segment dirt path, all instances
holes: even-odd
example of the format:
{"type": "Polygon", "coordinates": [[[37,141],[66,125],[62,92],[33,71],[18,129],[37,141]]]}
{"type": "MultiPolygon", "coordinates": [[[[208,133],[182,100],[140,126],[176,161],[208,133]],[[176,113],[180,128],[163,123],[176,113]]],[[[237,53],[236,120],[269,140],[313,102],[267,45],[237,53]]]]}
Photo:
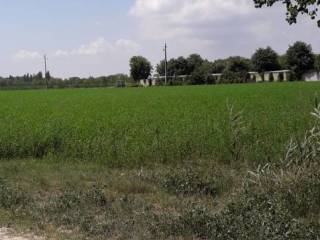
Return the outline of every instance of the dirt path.
{"type": "Polygon", "coordinates": [[[23,235],[19,236],[19,235],[14,233],[11,229],[5,228],[0,228],[0,240],[40,240],[40,239],[36,237],[29,234],[30,235],[23,235]]]}

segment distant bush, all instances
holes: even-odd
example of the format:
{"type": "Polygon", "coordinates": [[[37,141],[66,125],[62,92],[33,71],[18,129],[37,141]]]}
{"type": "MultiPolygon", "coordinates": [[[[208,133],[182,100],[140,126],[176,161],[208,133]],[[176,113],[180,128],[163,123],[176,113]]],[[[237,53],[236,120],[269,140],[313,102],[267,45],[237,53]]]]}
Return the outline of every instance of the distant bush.
{"type": "Polygon", "coordinates": [[[247,72],[240,72],[224,71],[221,77],[221,83],[245,83],[249,81],[247,72]]]}

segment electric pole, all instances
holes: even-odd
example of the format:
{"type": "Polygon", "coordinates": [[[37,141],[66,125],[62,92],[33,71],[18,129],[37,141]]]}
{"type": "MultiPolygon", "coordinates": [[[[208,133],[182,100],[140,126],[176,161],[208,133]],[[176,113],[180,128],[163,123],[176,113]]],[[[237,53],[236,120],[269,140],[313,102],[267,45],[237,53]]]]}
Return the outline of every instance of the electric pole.
{"type": "Polygon", "coordinates": [[[165,85],[167,85],[167,45],[165,42],[165,49],[164,47],[165,57],[165,63],[164,61],[165,65],[165,85]]]}
{"type": "Polygon", "coordinates": [[[48,85],[47,72],[47,59],[48,61],[47,56],[45,53],[44,57],[44,61],[45,69],[44,76],[46,85],[46,89],[48,89],[48,85]]]}

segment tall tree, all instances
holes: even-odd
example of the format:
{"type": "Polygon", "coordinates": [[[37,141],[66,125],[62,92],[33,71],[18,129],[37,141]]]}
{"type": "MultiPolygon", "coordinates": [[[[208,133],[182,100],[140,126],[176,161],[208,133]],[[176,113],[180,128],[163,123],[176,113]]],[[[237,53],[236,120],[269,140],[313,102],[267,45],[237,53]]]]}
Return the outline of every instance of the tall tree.
{"type": "Polygon", "coordinates": [[[151,74],[152,66],[150,62],[145,57],[139,56],[135,56],[130,59],[130,72],[132,77],[136,82],[142,79],[147,79],[151,74]]]}
{"type": "MultiPolygon", "coordinates": [[[[291,24],[296,23],[297,21],[297,17],[301,14],[305,14],[309,15],[312,20],[315,20],[317,16],[318,9],[320,5],[320,1],[318,0],[253,0],[257,8],[260,8],[264,6],[270,7],[279,2],[285,5],[287,11],[286,16],[287,14],[287,21],[291,24]]],[[[317,20],[318,25],[320,28],[320,20],[317,20]]]]}
{"type": "Polygon", "coordinates": [[[193,73],[196,69],[202,65],[204,61],[202,57],[198,54],[191,54],[187,59],[188,64],[187,65],[188,67],[186,73],[189,75],[193,73]]]}
{"type": "Polygon", "coordinates": [[[278,54],[270,47],[266,47],[268,48],[260,48],[256,50],[251,59],[251,62],[254,70],[260,73],[261,73],[268,71],[272,71],[277,70],[280,68],[279,59],[278,61],[279,57],[278,54]]]}
{"type": "Polygon", "coordinates": [[[196,84],[199,85],[208,83],[208,79],[210,75],[212,72],[212,63],[206,60],[192,72],[190,80],[191,84],[196,85],[196,84]]]}
{"type": "Polygon", "coordinates": [[[294,45],[290,46],[286,54],[287,56],[287,64],[291,71],[292,70],[296,75],[296,77],[301,78],[303,74],[314,68],[315,57],[312,51],[312,49],[311,45],[309,45],[303,42],[297,41],[294,45]]]}
{"type": "Polygon", "coordinates": [[[181,56],[182,57],[178,57],[175,62],[176,62],[175,65],[175,74],[178,75],[188,75],[188,62],[186,58],[185,60],[185,58],[181,56]]]}
{"type": "Polygon", "coordinates": [[[320,72],[320,54],[318,54],[317,56],[316,54],[315,63],[315,69],[316,71],[320,72]]]}
{"type": "Polygon", "coordinates": [[[212,65],[212,73],[221,73],[226,69],[228,61],[225,59],[217,59],[219,60],[215,60],[212,65]]]}
{"type": "MultiPolygon", "coordinates": [[[[189,75],[198,67],[203,63],[203,59],[198,55],[194,54],[195,55],[192,55],[187,59],[181,56],[176,59],[170,59],[167,64],[168,75],[171,76],[185,75],[189,75]]],[[[165,72],[165,64],[163,59],[157,66],[156,69],[157,69],[157,73],[163,76],[165,72]]]]}
{"type": "Polygon", "coordinates": [[[284,53],[283,55],[280,55],[278,59],[279,65],[281,69],[286,69],[288,68],[287,63],[287,57],[284,53]]]}
{"type": "Polygon", "coordinates": [[[221,78],[221,82],[224,83],[240,83],[247,82],[248,80],[248,73],[251,69],[251,67],[250,60],[242,57],[236,56],[235,57],[231,57],[227,59],[226,58],[227,64],[227,65],[222,74],[221,78]]]}
{"type": "Polygon", "coordinates": [[[250,71],[251,70],[251,66],[250,61],[249,59],[238,56],[234,56],[236,57],[231,57],[227,59],[227,65],[225,71],[238,72],[244,72],[246,73],[250,71]]]}
{"type": "MultiPolygon", "coordinates": [[[[169,76],[173,76],[178,74],[177,72],[176,59],[170,59],[167,63],[167,75],[169,76]]],[[[156,69],[158,74],[160,74],[162,76],[166,75],[165,74],[165,61],[163,60],[157,65],[156,69]]]]}

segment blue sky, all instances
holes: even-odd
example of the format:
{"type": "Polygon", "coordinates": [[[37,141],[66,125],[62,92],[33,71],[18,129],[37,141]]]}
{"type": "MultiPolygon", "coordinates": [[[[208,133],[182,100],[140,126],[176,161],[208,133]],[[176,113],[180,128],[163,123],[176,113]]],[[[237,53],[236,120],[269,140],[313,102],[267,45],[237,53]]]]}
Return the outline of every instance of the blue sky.
{"type": "Polygon", "coordinates": [[[169,43],[169,56],[174,57],[198,52],[210,60],[231,55],[241,55],[249,57],[257,47],[271,46],[281,53],[287,49],[288,45],[298,40],[302,40],[312,44],[315,51],[320,53],[319,35],[320,31],[312,21],[302,17],[298,25],[290,26],[284,21],[284,11],[279,6],[272,9],[254,9],[253,5],[251,0],[63,0],[0,0],[0,28],[2,35],[2,39],[0,47],[0,75],[5,76],[36,72],[43,69],[42,55],[47,52],[49,59],[49,68],[52,74],[59,77],[82,76],[96,76],[128,71],[128,60],[133,55],[141,54],[150,59],[153,63],[157,63],[162,57],[162,46],[165,41],[169,43]]]}

